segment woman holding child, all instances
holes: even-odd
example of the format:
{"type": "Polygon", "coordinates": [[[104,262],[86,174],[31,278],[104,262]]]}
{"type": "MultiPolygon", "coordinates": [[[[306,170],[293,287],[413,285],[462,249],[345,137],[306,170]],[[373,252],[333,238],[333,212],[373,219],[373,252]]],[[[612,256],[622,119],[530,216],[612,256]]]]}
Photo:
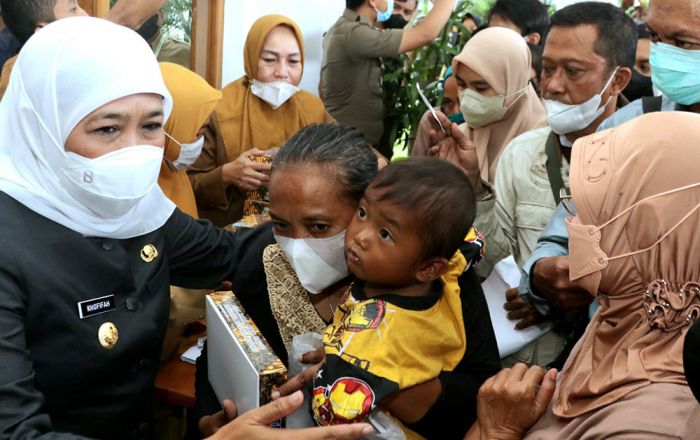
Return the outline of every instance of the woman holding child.
{"type": "MultiPolygon", "coordinates": [[[[352,282],[347,268],[345,247],[353,238],[345,232],[362,212],[358,207],[369,183],[377,172],[377,158],[359,132],[344,126],[321,125],[304,128],[285,145],[274,159],[270,181],[270,211],[273,223],[259,228],[260,240],[250,247],[233,282],[236,294],[279,358],[286,362],[293,337],[308,332],[324,333],[352,282]]],[[[483,294],[472,269],[459,277],[459,297],[462,319],[461,332],[468,335],[467,350],[456,355],[453,371],[444,371],[433,379],[393,395],[385,401],[391,413],[411,429],[427,437],[461,438],[475,418],[475,396],[480,384],[499,369],[498,353],[483,294]]],[[[202,400],[206,396],[213,397],[207,381],[206,359],[203,355],[198,362],[198,416],[210,414],[221,407],[215,399],[208,404],[202,400]]],[[[217,417],[205,416],[199,420],[204,434],[212,433],[221,419],[220,413],[217,417]]],[[[479,251],[468,244],[466,255],[471,261],[479,251]]],[[[349,258],[354,260],[359,252],[351,243],[349,258]]],[[[464,230],[451,231],[460,236],[459,241],[464,240],[464,230]]],[[[307,373],[300,380],[308,384],[312,378],[307,373]]],[[[394,268],[409,271],[409,267],[394,268]]]]}

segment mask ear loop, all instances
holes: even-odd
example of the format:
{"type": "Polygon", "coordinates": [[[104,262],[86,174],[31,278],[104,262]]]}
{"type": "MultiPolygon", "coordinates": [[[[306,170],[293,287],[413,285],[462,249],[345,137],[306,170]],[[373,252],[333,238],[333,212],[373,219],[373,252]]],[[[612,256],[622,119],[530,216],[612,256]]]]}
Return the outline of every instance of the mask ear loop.
{"type": "MultiPolygon", "coordinates": [[[[173,162],[164,155],[163,156],[163,160],[167,167],[171,172],[176,172],[178,171],[173,162]]],[[[173,137],[165,131],[163,131],[164,135],[182,148],[182,144],[179,142],[173,137]]]]}
{"type": "Polygon", "coordinates": [[[627,257],[639,254],[646,252],[650,250],[659,244],[684,222],[694,213],[700,208],[700,204],[698,204],[690,211],[680,220],[665,233],[655,242],[651,245],[646,248],[639,250],[612,257],[607,258],[608,261],[627,257]]]}
{"type": "Polygon", "coordinates": [[[611,84],[615,76],[618,72],[619,71],[619,67],[616,67],[612,74],[606,83],[605,87],[604,87],[600,93],[602,95],[608,88],[611,84]]]}
{"type": "Polygon", "coordinates": [[[171,140],[181,147],[182,147],[182,144],[169,134],[165,131],[163,131],[164,135],[171,140]]]}
{"type": "MultiPolygon", "coordinates": [[[[602,94],[605,92],[612,83],[612,81],[619,70],[619,67],[617,67],[612,74],[608,80],[605,86],[599,94],[602,99],[602,94]]],[[[607,100],[605,104],[599,107],[599,108],[603,108],[607,106],[609,103],[613,96],[614,95],[610,95],[609,99],[607,100]]]]}
{"type": "Polygon", "coordinates": [[[513,101],[506,107],[504,108],[508,109],[518,101],[521,97],[525,95],[530,85],[530,80],[528,80],[527,84],[522,88],[516,91],[510,95],[504,97],[504,103],[509,97],[513,97],[514,95],[513,101]]]}
{"type": "MultiPolygon", "coordinates": [[[[657,194],[643,198],[630,206],[615,216],[596,228],[595,231],[599,231],[612,223],[630,211],[646,201],[685,190],[700,186],[700,182],[673,189],[657,194]]],[[[611,257],[607,257],[606,260],[610,261],[635,255],[649,251],[659,244],[666,238],[695,212],[700,208],[700,204],[698,204],[665,233],[655,242],[646,248],[619,255],[611,257]]]]}

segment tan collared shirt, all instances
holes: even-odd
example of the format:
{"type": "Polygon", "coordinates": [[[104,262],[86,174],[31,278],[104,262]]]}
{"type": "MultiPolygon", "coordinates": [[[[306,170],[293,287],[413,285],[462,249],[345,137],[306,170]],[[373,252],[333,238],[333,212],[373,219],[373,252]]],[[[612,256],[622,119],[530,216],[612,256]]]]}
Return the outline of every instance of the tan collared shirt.
{"type": "Polygon", "coordinates": [[[321,71],[322,88],[324,104],[328,112],[340,123],[356,126],[363,131],[367,140],[376,146],[382,135],[384,112],[382,80],[382,66],[381,57],[398,57],[403,31],[395,29],[389,30],[376,29],[368,18],[359,16],[354,11],[346,9],[342,16],[329,30],[323,38],[323,55],[321,71]]]}
{"type": "MultiPolygon", "coordinates": [[[[479,275],[486,277],[496,263],[509,255],[513,255],[518,266],[523,267],[536,245],[538,237],[548,222],[556,207],[546,166],[547,158],[545,147],[547,139],[551,131],[550,127],[544,127],[524,133],[512,140],[504,150],[499,160],[494,186],[496,196],[477,203],[477,214],[474,224],[486,239],[486,258],[482,260],[477,268],[479,275]]],[[[565,186],[568,186],[569,174],[569,163],[563,157],[561,171],[565,186]]]]}

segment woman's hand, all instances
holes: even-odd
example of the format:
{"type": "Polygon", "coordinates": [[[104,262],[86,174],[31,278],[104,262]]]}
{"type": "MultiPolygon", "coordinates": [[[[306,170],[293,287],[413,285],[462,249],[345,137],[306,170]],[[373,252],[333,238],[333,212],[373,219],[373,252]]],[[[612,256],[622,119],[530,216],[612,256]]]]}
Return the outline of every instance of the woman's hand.
{"type": "Polygon", "coordinates": [[[526,364],[518,363],[512,368],[503,370],[486,381],[479,390],[477,406],[478,420],[481,433],[481,439],[498,440],[519,440],[544,414],[555,391],[557,370],[553,369],[545,373],[543,369],[538,366],[527,368],[526,364]]]}
{"type": "Polygon", "coordinates": [[[316,374],[325,361],[325,353],[323,347],[318,348],[318,349],[308,352],[301,356],[300,362],[303,364],[314,364],[314,365],[306,369],[292,378],[272,392],[271,398],[275,400],[283,396],[289,395],[301,389],[308,384],[312,382],[316,374]]]}
{"type": "Polygon", "coordinates": [[[297,392],[289,396],[281,398],[262,407],[249,411],[217,430],[215,434],[209,438],[213,440],[225,439],[266,440],[275,440],[279,439],[292,440],[352,440],[371,434],[373,430],[370,425],[363,423],[304,429],[281,429],[271,428],[269,425],[276,421],[293,413],[303,404],[303,396],[301,392],[297,392]]]}
{"type": "Polygon", "coordinates": [[[249,157],[262,154],[267,154],[267,152],[257,149],[252,149],[242,153],[237,159],[222,166],[222,179],[224,183],[232,185],[243,191],[253,191],[258,189],[265,185],[269,182],[269,172],[271,169],[271,164],[255,162],[249,157]]]}
{"type": "Polygon", "coordinates": [[[222,402],[223,409],[215,414],[202,417],[199,421],[198,426],[201,434],[207,437],[211,436],[228,423],[234,420],[237,416],[237,409],[234,402],[227,399],[222,402]]]}
{"type": "Polygon", "coordinates": [[[430,119],[432,127],[429,133],[430,143],[431,147],[427,150],[429,155],[438,157],[449,161],[462,169],[470,181],[477,195],[483,195],[485,191],[481,182],[481,176],[478,156],[476,146],[463,132],[456,123],[451,122],[442,112],[436,111],[437,116],[445,130],[444,133],[433,117],[430,119]]]}

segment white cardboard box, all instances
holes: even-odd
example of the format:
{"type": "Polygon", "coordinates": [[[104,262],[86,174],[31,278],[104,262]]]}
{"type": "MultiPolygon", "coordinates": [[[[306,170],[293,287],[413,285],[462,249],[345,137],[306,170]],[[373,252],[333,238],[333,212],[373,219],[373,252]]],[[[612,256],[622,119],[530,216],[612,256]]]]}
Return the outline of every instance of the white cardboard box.
{"type": "Polygon", "coordinates": [[[284,365],[276,356],[256,326],[246,314],[232,292],[216,292],[206,297],[208,359],[208,374],[209,380],[219,400],[229,399],[235,401],[239,414],[268,403],[273,386],[280,385],[286,381],[287,371],[284,365]]]}

